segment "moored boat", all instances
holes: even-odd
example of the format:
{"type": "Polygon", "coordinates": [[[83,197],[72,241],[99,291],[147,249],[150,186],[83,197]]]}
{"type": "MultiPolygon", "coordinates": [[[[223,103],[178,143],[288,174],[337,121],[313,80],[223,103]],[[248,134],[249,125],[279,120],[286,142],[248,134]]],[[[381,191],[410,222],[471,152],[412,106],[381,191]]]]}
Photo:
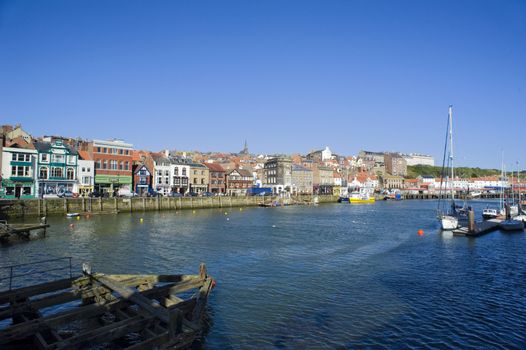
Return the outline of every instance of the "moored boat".
{"type": "Polygon", "coordinates": [[[78,213],[67,213],[66,216],[67,217],[69,218],[74,217],[80,216],[80,214],[78,213]]]}
{"type": "Polygon", "coordinates": [[[448,215],[442,215],[440,218],[441,226],[442,230],[452,230],[457,229],[459,225],[458,222],[458,218],[454,216],[448,215]]]}
{"type": "Polygon", "coordinates": [[[506,219],[508,220],[503,220],[499,225],[500,229],[504,231],[523,231],[524,229],[524,224],[522,221],[511,219],[506,219]]]}
{"type": "Polygon", "coordinates": [[[495,208],[484,208],[482,214],[483,219],[485,219],[485,220],[497,218],[501,214],[499,210],[495,208]]]}
{"type": "Polygon", "coordinates": [[[368,204],[375,203],[375,198],[369,194],[364,192],[352,192],[349,197],[348,199],[350,204],[368,204]]]}

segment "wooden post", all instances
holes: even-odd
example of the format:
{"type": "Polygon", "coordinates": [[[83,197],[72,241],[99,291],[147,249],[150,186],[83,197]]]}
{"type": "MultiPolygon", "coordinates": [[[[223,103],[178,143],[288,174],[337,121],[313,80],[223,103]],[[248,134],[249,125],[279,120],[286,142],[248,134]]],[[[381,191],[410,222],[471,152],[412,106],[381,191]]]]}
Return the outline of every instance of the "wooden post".
{"type": "Polygon", "coordinates": [[[156,197],[156,202],[157,210],[160,210],[159,201],[160,196],[158,194],[156,197]]]}
{"type": "Polygon", "coordinates": [[[130,212],[133,212],[133,201],[134,197],[130,197],[130,206],[129,204],[130,208],[130,212]]]}
{"type": "Polygon", "coordinates": [[[142,206],[144,212],[146,208],[145,200],[146,201],[145,197],[143,197],[142,200],[142,206]]]}
{"type": "Polygon", "coordinates": [[[476,229],[475,221],[475,217],[473,209],[470,209],[468,212],[468,229],[470,233],[475,233],[476,229]]]}
{"type": "Polygon", "coordinates": [[[68,213],[68,209],[67,198],[64,198],[64,214],[67,214],[68,213]]]}
{"type": "Polygon", "coordinates": [[[47,216],[47,200],[45,199],[43,199],[43,212],[44,216],[47,216]]]}
{"type": "Polygon", "coordinates": [[[82,211],[85,212],[86,210],[85,197],[82,197],[82,211]]]}
{"type": "Polygon", "coordinates": [[[100,212],[104,211],[103,210],[103,208],[102,197],[99,197],[100,212]]]}

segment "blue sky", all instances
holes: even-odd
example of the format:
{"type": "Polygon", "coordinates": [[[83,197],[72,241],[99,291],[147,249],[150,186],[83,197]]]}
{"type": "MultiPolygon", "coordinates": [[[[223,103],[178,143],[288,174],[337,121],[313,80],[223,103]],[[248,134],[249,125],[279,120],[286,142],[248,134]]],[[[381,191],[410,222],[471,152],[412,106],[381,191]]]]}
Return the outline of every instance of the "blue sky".
{"type": "Polygon", "coordinates": [[[510,166],[518,161],[526,167],[524,134],[526,118],[526,0],[491,1],[335,1],[93,1],[0,1],[0,123],[20,123],[34,135],[55,134],[87,138],[122,138],[143,149],[158,150],[162,148],[239,151],[247,138],[251,152],[303,153],[328,145],[339,154],[355,154],[361,149],[429,153],[441,159],[448,104],[454,105],[457,164],[500,168],[501,150],[510,166]]]}

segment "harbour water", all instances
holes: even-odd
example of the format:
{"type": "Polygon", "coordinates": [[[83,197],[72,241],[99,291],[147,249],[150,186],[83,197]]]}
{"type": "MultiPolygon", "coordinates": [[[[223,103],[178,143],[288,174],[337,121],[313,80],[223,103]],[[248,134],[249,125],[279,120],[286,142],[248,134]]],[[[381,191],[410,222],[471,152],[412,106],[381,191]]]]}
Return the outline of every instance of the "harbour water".
{"type": "MultiPolygon", "coordinates": [[[[200,261],[204,262],[218,283],[209,300],[210,326],[201,346],[208,349],[287,348],[317,349],[374,348],[504,349],[526,347],[526,234],[496,232],[477,238],[456,237],[439,231],[435,215],[436,201],[403,201],[399,202],[378,202],[373,205],[330,204],[317,206],[296,206],[277,208],[247,208],[211,209],[192,211],[140,213],[83,217],[79,220],[50,217],[47,238],[0,247],[1,266],[72,255],[77,269],[83,261],[90,261],[95,271],[110,273],[196,273],[200,261]],[[419,229],[425,230],[422,236],[416,234],[419,229]]],[[[479,215],[486,203],[474,201],[473,205],[479,215]]]]}

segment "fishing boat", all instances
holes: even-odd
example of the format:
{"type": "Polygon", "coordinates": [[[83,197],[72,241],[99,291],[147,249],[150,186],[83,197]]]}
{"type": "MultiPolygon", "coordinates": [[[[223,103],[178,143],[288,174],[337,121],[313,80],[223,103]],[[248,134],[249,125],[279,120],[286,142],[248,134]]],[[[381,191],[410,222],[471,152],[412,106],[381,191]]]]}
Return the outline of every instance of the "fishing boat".
{"type": "Polygon", "coordinates": [[[349,197],[347,196],[340,196],[338,199],[338,203],[349,203],[349,197]]]}
{"type": "Polygon", "coordinates": [[[495,208],[491,208],[487,207],[488,208],[484,208],[482,214],[483,219],[487,220],[492,219],[494,219],[498,217],[502,214],[499,210],[495,208]]]}
{"type": "Polygon", "coordinates": [[[452,107],[450,104],[448,111],[448,118],[446,132],[446,139],[444,149],[439,199],[437,207],[437,217],[440,223],[442,230],[453,230],[458,228],[460,219],[466,222],[467,216],[467,212],[466,208],[458,206],[455,202],[454,178],[454,167],[453,162],[454,158],[453,147],[453,126],[452,107]],[[442,198],[445,190],[449,189],[450,205],[446,210],[445,202],[442,198]]]}
{"type": "Polygon", "coordinates": [[[375,197],[366,192],[358,191],[354,191],[356,192],[351,192],[348,199],[350,204],[368,204],[375,203],[375,197]]]}
{"type": "MultiPolygon", "coordinates": [[[[69,277],[36,285],[12,289],[9,279],[9,289],[0,293],[0,349],[144,349],[171,348],[175,349],[188,348],[201,336],[205,324],[206,302],[215,282],[206,272],[206,267],[201,263],[198,275],[121,275],[94,273],[89,265],[83,264],[83,276],[71,277],[71,257],[69,261],[69,277]]],[[[18,265],[9,267],[16,269],[18,265]]]]}
{"type": "Polygon", "coordinates": [[[80,213],[68,213],[67,212],[66,217],[70,218],[80,216],[80,213]]]}
{"type": "Polygon", "coordinates": [[[525,227],[523,221],[515,220],[517,219],[506,219],[508,220],[503,220],[499,225],[500,229],[504,231],[523,231],[525,227]]]}

